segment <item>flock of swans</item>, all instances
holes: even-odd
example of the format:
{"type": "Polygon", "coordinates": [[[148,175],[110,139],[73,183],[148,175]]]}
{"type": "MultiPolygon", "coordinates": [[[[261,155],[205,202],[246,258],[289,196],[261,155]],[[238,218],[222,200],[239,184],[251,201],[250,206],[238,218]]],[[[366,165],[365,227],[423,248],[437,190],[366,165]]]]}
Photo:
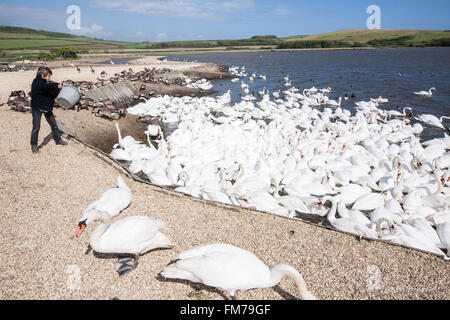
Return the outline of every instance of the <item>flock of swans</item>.
{"type": "MultiPolygon", "coordinates": [[[[146,101],[128,109],[128,113],[157,118],[165,125],[177,125],[177,129],[165,138],[161,127],[150,125],[146,131],[148,143],[142,143],[129,136],[122,139],[118,125],[119,142],[110,154],[112,158],[128,162],[131,172],[143,174],[154,184],[173,188],[177,191],[195,197],[262,211],[294,219],[302,214],[323,216],[336,229],[369,238],[380,239],[434,253],[444,257],[450,248],[450,179],[449,175],[450,157],[450,138],[447,134],[443,137],[422,143],[419,136],[424,129],[420,122],[445,129],[442,122],[445,117],[438,119],[432,115],[421,115],[415,118],[418,122],[412,125],[413,110],[408,114],[382,108],[388,100],[381,97],[355,103],[355,114],[341,107],[342,99],[336,101],[329,98],[332,88],[320,89],[314,87],[300,92],[286,76],[283,91],[271,92],[265,89],[259,92],[259,97],[249,93],[249,85],[242,82],[242,101],[231,104],[231,91],[216,97],[177,97],[161,96],[146,101]]],[[[244,67],[233,67],[230,72],[240,77],[249,76],[244,67]]]]}
{"type": "MultiPolygon", "coordinates": [[[[181,253],[175,263],[169,265],[160,273],[164,277],[170,279],[182,279],[197,282],[229,292],[234,300],[236,290],[246,290],[258,288],[267,288],[277,285],[285,274],[295,280],[300,296],[304,299],[315,299],[314,295],[308,291],[305,281],[299,272],[289,265],[279,264],[270,268],[252,253],[233,245],[218,243],[214,243],[197,247],[181,253]]],[[[130,216],[111,223],[111,219],[119,214],[130,205],[132,198],[131,190],[119,175],[117,182],[118,187],[104,191],[99,199],[88,206],[78,224],[77,237],[80,237],[88,225],[97,221],[101,221],[100,225],[93,231],[90,237],[90,247],[98,253],[119,255],[118,261],[121,265],[117,271],[121,277],[137,267],[139,256],[144,254],[154,249],[174,247],[172,243],[160,230],[167,224],[162,220],[153,219],[147,216],[130,216]],[[128,263],[134,260],[133,264],[128,263]]]]}

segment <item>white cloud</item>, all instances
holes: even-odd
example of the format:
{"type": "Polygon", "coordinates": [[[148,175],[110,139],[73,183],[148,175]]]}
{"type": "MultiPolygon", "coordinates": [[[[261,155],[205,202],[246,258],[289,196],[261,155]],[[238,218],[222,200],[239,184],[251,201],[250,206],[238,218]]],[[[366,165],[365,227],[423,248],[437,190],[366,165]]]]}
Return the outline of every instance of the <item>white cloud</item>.
{"type": "Polygon", "coordinates": [[[157,39],[161,41],[162,40],[167,39],[168,37],[167,33],[158,33],[156,36],[157,39]]]}
{"type": "Polygon", "coordinates": [[[90,27],[81,27],[81,29],[79,30],[73,30],[72,33],[78,35],[83,35],[85,36],[98,38],[103,37],[107,35],[104,31],[104,27],[100,25],[96,24],[94,24],[90,27]]]}
{"type": "Polygon", "coordinates": [[[247,10],[255,6],[255,0],[228,0],[224,1],[214,0],[210,0],[206,2],[199,0],[112,0],[92,0],[91,5],[96,8],[121,11],[149,15],[157,15],[182,18],[205,19],[224,19],[228,18],[233,14],[241,12],[239,11],[247,10]]]}
{"type": "Polygon", "coordinates": [[[295,11],[291,9],[283,8],[278,8],[274,10],[273,13],[277,15],[289,15],[294,13],[295,11]]]}

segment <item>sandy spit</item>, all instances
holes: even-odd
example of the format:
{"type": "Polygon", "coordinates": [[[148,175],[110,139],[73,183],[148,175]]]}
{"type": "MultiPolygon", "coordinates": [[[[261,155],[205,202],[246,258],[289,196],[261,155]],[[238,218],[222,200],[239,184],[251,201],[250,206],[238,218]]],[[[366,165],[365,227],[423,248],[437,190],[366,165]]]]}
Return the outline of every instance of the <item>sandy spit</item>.
{"type": "MultiPolygon", "coordinates": [[[[214,242],[230,243],[252,251],[270,266],[279,263],[290,264],[301,272],[311,292],[321,299],[450,299],[450,264],[442,259],[428,254],[377,242],[361,241],[351,236],[275,216],[241,210],[231,210],[205,204],[180,195],[172,195],[158,188],[139,183],[124,176],[133,193],[133,203],[117,219],[134,215],[143,215],[165,220],[167,224],[164,232],[175,244],[174,249],[154,251],[141,257],[138,269],[120,279],[115,272],[118,266],[115,259],[97,257],[91,252],[85,255],[90,234],[96,226],[91,226],[79,240],[75,238],[77,223],[84,209],[105,190],[115,186],[119,168],[99,159],[90,149],[71,139],[66,147],[56,146],[50,138],[49,125],[43,119],[40,140],[44,143],[39,154],[31,155],[30,147],[31,115],[14,112],[4,105],[0,110],[0,207],[0,239],[2,246],[0,257],[0,299],[225,299],[221,293],[203,286],[192,286],[185,282],[165,281],[157,276],[180,252],[196,246],[214,242]]],[[[239,299],[290,299],[298,296],[293,281],[285,277],[277,287],[236,293],[239,299]]]]}
{"type": "MultiPolygon", "coordinates": [[[[106,71],[109,77],[124,70],[131,68],[136,72],[142,71],[146,68],[155,68],[159,69],[168,68],[178,71],[183,71],[202,66],[202,63],[170,62],[163,62],[159,60],[154,55],[138,59],[128,66],[122,65],[97,65],[85,62],[80,65],[81,72],[79,74],[76,68],[79,62],[75,61],[73,63],[75,66],[66,66],[69,62],[64,62],[65,66],[61,67],[61,62],[48,63],[53,72],[52,81],[61,82],[65,80],[82,81],[97,81],[102,71],[106,71]],[[91,64],[95,72],[91,73],[91,64]]],[[[24,90],[27,94],[30,90],[32,81],[36,76],[36,70],[30,70],[21,72],[4,72],[0,73],[0,104],[6,102],[12,90],[24,90]]],[[[97,59],[103,61],[108,59],[97,59]]]]}

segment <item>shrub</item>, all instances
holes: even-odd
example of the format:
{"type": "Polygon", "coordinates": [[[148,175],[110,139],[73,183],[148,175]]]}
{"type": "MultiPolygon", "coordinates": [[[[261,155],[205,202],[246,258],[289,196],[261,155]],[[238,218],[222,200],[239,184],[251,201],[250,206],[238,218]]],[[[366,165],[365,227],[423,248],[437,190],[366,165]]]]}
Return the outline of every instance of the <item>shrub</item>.
{"type": "Polygon", "coordinates": [[[61,57],[65,59],[74,59],[78,58],[78,56],[79,50],[76,48],[69,47],[59,48],[56,54],[57,57],[61,57]]]}
{"type": "Polygon", "coordinates": [[[322,48],[340,48],[351,47],[352,45],[348,42],[332,40],[309,40],[305,41],[287,41],[282,43],[278,45],[277,49],[299,49],[303,48],[307,49],[322,48]]]}

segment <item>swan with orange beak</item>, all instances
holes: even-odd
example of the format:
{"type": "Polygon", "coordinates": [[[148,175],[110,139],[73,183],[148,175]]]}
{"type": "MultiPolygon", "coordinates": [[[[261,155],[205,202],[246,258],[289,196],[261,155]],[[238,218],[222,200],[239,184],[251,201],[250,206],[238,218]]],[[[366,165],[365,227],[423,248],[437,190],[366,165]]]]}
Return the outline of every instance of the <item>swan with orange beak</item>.
{"type": "Polygon", "coordinates": [[[90,239],[90,247],[96,252],[106,254],[119,255],[118,261],[122,265],[117,271],[121,277],[127,273],[136,268],[138,264],[139,256],[144,254],[151,250],[159,248],[170,248],[173,246],[171,241],[163,234],[159,230],[166,225],[164,221],[155,219],[145,216],[130,216],[111,223],[111,218],[106,212],[97,211],[85,220],[79,222],[77,237],[80,237],[88,225],[93,222],[98,221],[102,222],[92,233],[90,239]],[[127,263],[134,260],[133,266],[127,263]]]}

